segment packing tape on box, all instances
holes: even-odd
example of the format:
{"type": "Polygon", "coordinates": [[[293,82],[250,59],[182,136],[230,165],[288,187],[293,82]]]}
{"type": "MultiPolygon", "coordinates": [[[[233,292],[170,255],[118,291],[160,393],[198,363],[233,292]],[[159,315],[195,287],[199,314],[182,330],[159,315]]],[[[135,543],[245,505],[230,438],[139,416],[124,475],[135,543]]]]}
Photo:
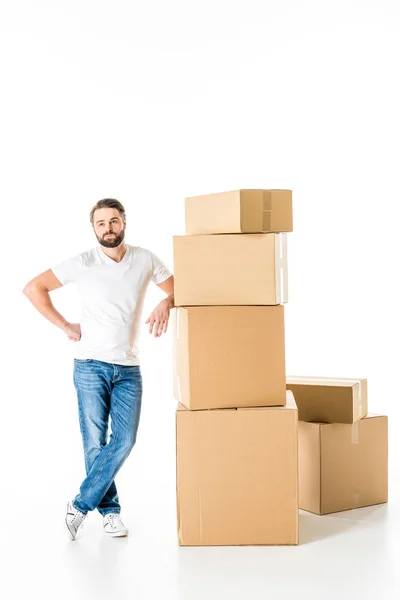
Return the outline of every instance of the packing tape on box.
{"type": "Polygon", "coordinates": [[[287,258],[287,237],[286,233],[281,233],[281,272],[283,283],[282,285],[283,289],[283,302],[288,302],[288,281],[287,258]]]}
{"type": "Polygon", "coordinates": [[[357,422],[352,424],[351,435],[351,441],[352,445],[354,444],[358,444],[359,442],[359,423],[357,420],[357,422]]]}
{"type": "Polygon", "coordinates": [[[361,381],[357,384],[355,392],[357,407],[356,414],[358,418],[362,418],[362,414],[363,410],[362,405],[362,386],[361,381]]]}
{"type": "Polygon", "coordinates": [[[178,400],[181,404],[181,390],[180,381],[180,377],[181,376],[177,375],[177,386],[178,396],[178,400]]]}
{"type": "Polygon", "coordinates": [[[179,308],[180,307],[176,308],[176,339],[179,340],[180,336],[180,312],[179,308]]]}
{"type": "Polygon", "coordinates": [[[263,212],[267,212],[267,211],[271,212],[272,210],[272,200],[271,191],[264,190],[263,193],[263,212]]]}
{"type": "Polygon", "coordinates": [[[272,228],[272,211],[270,210],[266,210],[264,209],[262,213],[262,227],[264,231],[270,231],[272,228]]]}
{"type": "Polygon", "coordinates": [[[275,270],[277,283],[276,290],[276,298],[278,305],[287,302],[288,294],[288,283],[287,260],[287,238],[285,233],[275,234],[275,270]]]}
{"type": "MultiPolygon", "coordinates": [[[[180,310],[178,306],[176,309],[176,340],[178,341],[180,337],[180,310]]],[[[178,401],[181,402],[181,395],[180,376],[178,373],[176,376],[177,385],[178,401]]],[[[177,369],[178,367],[179,361],[180,359],[179,344],[177,344],[177,353],[175,358],[177,365],[177,369]]]]}

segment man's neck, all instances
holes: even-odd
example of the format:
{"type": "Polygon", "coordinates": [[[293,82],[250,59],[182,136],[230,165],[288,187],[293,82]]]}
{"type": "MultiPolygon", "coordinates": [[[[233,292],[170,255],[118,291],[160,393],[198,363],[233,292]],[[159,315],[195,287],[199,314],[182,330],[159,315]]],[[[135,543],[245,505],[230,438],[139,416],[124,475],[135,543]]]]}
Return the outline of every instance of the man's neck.
{"type": "Polygon", "coordinates": [[[103,252],[110,258],[116,262],[120,262],[123,258],[127,250],[127,247],[125,241],[122,241],[117,247],[113,248],[108,248],[101,245],[100,246],[101,251],[103,252]]]}

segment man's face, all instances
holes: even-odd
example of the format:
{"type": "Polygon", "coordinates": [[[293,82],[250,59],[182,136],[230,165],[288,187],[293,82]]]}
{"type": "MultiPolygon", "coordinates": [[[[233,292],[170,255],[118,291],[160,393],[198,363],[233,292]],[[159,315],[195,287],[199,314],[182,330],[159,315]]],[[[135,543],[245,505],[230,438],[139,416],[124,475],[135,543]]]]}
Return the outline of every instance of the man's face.
{"type": "Polygon", "coordinates": [[[93,228],[98,241],[102,246],[110,248],[116,247],[121,243],[125,236],[125,230],[126,224],[123,220],[119,212],[116,208],[103,208],[95,210],[93,217],[93,228]]]}

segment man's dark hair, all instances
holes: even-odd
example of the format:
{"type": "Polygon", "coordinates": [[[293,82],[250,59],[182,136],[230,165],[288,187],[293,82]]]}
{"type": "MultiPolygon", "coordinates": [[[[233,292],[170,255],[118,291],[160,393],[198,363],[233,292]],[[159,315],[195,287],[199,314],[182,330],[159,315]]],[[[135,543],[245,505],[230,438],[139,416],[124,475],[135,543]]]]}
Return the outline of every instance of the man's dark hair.
{"type": "Polygon", "coordinates": [[[94,214],[95,210],[103,208],[116,208],[119,212],[124,222],[126,219],[126,215],[125,210],[122,204],[118,200],[110,198],[106,198],[98,201],[93,207],[90,212],[90,221],[93,226],[94,222],[94,214]]]}

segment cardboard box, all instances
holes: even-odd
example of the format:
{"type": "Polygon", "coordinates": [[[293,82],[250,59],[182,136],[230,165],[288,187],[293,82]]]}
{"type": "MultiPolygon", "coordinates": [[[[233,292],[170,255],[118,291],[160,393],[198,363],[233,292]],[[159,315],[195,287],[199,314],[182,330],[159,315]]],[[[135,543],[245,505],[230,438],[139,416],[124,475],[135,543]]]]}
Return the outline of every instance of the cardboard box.
{"type": "Polygon", "coordinates": [[[284,405],[286,400],[284,306],[212,306],[210,307],[180,307],[172,311],[171,317],[173,341],[174,394],[176,399],[191,410],[232,407],[284,405]]]}
{"type": "Polygon", "coordinates": [[[364,418],[353,424],[339,424],[299,422],[299,504],[301,509],[318,514],[325,514],[368,506],[388,502],[388,420],[386,416],[369,414],[364,418]]]}
{"type": "Polygon", "coordinates": [[[174,260],[175,306],[226,305],[275,305],[287,302],[287,259],[286,234],[245,234],[173,236],[174,260]]]}
{"type": "Polygon", "coordinates": [[[245,189],[239,190],[185,198],[185,212],[186,234],[192,235],[197,234],[276,232],[293,232],[292,201],[292,190],[277,190],[245,189]]]}
{"type": "Polygon", "coordinates": [[[299,412],[299,421],[315,421],[337,423],[353,423],[364,417],[368,413],[367,390],[367,379],[333,378],[307,377],[287,377],[287,388],[294,393],[299,412]]]}
{"type": "Polygon", "coordinates": [[[244,408],[191,411],[178,404],[176,412],[176,469],[178,542],[182,546],[298,544],[298,424],[297,409],[292,395],[289,391],[285,407],[244,408]]]}

